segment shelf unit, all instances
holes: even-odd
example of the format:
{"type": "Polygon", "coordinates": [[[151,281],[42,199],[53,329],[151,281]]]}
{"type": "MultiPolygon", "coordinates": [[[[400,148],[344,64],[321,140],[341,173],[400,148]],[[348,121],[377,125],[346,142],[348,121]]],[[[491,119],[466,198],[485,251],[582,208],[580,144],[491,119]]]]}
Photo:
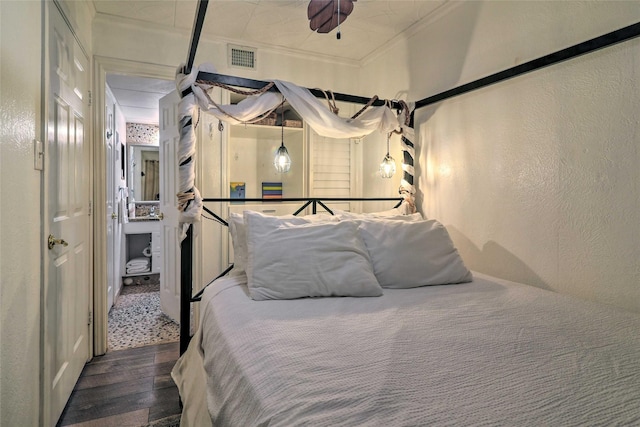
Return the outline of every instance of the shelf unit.
{"type": "Polygon", "coordinates": [[[138,234],[126,234],[126,246],[125,269],[123,277],[133,277],[154,274],[153,262],[151,258],[144,255],[143,251],[152,244],[153,238],[152,239],[153,233],[142,233],[138,234]],[[137,258],[149,258],[150,264],[150,271],[139,273],[127,274],[126,269],[126,264],[131,260],[137,258]]]}
{"type": "MultiPolygon", "coordinates": [[[[262,198],[262,182],[282,182],[282,197],[304,197],[306,193],[307,152],[303,127],[287,127],[259,125],[236,125],[230,127],[229,135],[227,167],[229,183],[245,182],[245,198],[262,198]],[[284,144],[287,149],[292,160],[291,170],[285,174],[281,174],[276,171],[273,162],[277,150],[280,146],[284,136],[284,144]]],[[[226,192],[230,196],[230,189],[226,192]]]]}
{"type": "Polygon", "coordinates": [[[161,262],[160,229],[158,220],[150,220],[146,221],[136,221],[126,223],[124,228],[125,236],[125,242],[122,263],[122,278],[141,276],[153,274],[159,274],[161,271],[161,262]],[[149,257],[151,265],[150,271],[142,273],[127,274],[126,269],[127,262],[134,258],[145,257],[143,253],[144,249],[151,246],[151,257],[149,257]]]}

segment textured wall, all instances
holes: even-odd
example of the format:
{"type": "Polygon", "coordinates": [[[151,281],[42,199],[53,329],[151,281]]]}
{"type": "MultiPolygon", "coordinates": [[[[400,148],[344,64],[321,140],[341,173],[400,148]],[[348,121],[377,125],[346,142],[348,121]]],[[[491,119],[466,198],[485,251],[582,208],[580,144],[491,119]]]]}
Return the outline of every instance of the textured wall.
{"type": "Polygon", "coordinates": [[[464,258],[472,268],[494,275],[640,311],[640,192],[638,187],[640,164],[638,111],[640,107],[640,87],[638,80],[640,41],[636,40],[435,106],[424,113],[432,115],[420,129],[423,154],[420,158],[423,171],[419,184],[424,194],[424,207],[430,216],[439,218],[447,224],[464,258]]]}
{"type": "Polygon", "coordinates": [[[40,314],[41,267],[40,172],[34,170],[33,139],[40,138],[40,51],[41,2],[0,1],[0,40],[2,55],[0,66],[0,216],[0,385],[0,426],[36,426],[39,421],[40,314]]]}
{"type": "MultiPolygon", "coordinates": [[[[416,115],[419,144],[418,164],[420,205],[424,213],[446,224],[469,267],[479,271],[640,312],[640,254],[639,123],[640,93],[639,76],[640,40],[634,40],[425,108],[416,115]]],[[[419,99],[630,24],[640,20],[640,2],[470,2],[453,6],[430,26],[419,31],[367,67],[367,75],[391,73],[392,64],[405,63],[409,66],[398,76],[408,75],[381,87],[408,93],[410,99],[419,99]]]]}
{"type": "Polygon", "coordinates": [[[159,141],[159,125],[153,125],[134,123],[126,123],[126,144],[145,144],[158,145],[159,141]]]}

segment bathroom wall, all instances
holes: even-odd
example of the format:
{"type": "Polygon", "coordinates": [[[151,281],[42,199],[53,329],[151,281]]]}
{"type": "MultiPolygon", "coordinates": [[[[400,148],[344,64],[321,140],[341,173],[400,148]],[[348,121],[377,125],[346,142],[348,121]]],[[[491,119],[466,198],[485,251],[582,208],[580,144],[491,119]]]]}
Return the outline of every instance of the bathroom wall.
{"type": "Polygon", "coordinates": [[[159,137],[159,125],[154,125],[126,122],[126,140],[127,144],[139,144],[158,145],[159,137]]]}

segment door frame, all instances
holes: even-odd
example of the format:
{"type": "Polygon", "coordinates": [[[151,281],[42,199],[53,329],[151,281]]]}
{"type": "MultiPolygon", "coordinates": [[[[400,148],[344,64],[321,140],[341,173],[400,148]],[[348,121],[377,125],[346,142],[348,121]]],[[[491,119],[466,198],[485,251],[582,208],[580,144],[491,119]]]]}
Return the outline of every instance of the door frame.
{"type": "Polygon", "coordinates": [[[105,99],[106,75],[110,73],[169,80],[174,80],[176,68],[170,66],[133,61],[95,55],[93,67],[94,75],[93,81],[94,105],[93,117],[94,125],[93,129],[94,149],[93,167],[94,179],[93,189],[94,211],[93,215],[94,245],[93,310],[94,314],[93,331],[93,349],[94,355],[101,355],[107,352],[108,311],[107,306],[107,274],[108,268],[107,261],[106,210],[106,192],[107,166],[105,132],[105,110],[104,105],[105,99]]]}

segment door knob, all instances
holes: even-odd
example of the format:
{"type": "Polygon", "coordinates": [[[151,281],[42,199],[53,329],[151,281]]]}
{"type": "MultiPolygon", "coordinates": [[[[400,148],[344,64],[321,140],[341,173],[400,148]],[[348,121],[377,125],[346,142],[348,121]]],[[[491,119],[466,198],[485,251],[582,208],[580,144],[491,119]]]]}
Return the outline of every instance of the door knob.
{"type": "Polygon", "coordinates": [[[164,215],[161,211],[158,215],[158,219],[161,220],[163,220],[164,216],[164,215]]]}
{"type": "Polygon", "coordinates": [[[113,219],[117,219],[118,217],[117,213],[113,212],[111,215],[112,220],[113,219]]]}
{"type": "Polygon", "coordinates": [[[65,240],[61,239],[57,239],[52,235],[50,234],[48,237],[48,249],[51,250],[56,244],[60,244],[66,247],[68,244],[65,240]]]}

